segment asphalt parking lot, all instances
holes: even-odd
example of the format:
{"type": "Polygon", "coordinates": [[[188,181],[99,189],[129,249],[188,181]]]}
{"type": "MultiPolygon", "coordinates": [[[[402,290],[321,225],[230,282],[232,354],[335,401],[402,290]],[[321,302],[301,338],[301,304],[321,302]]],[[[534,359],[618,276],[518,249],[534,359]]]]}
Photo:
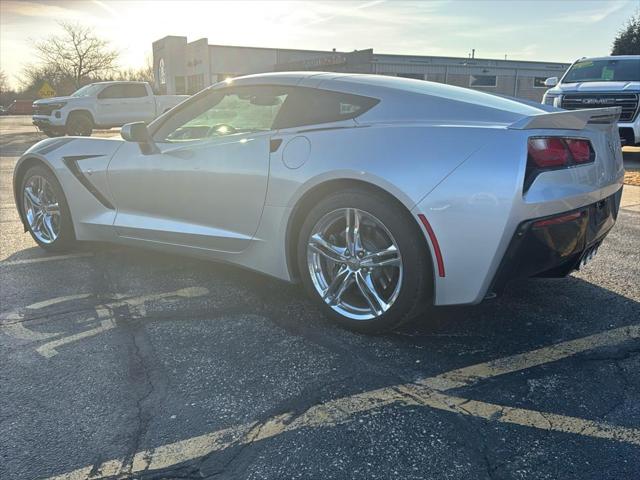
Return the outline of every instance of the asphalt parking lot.
{"type": "Polygon", "coordinates": [[[233,267],[135,249],[90,243],[65,256],[46,256],[21,229],[11,191],[12,170],[18,156],[39,138],[25,117],[0,117],[0,359],[0,479],[158,478],[275,479],[304,478],[371,479],[638,479],[640,462],[640,187],[627,189],[618,222],[590,265],[566,279],[531,279],[512,284],[503,297],[477,306],[445,309],[385,336],[365,336],[343,331],[328,323],[297,287],[233,267]]]}

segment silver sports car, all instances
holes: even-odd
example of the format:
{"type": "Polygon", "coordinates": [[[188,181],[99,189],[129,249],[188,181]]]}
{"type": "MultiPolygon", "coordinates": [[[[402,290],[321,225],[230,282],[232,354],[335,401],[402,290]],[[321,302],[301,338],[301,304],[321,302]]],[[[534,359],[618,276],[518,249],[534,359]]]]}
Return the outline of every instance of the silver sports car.
{"type": "Polygon", "coordinates": [[[122,128],[122,139],[63,138],[43,140],[26,152],[15,167],[14,192],[24,226],[43,249],[67,249],[75,240],[97,240],[152,247],[241,265],[287,281],[300,281],[328,315],[346,327],[369,332],[391,329],[432,305],[475,304],[499,292],[504,283],[517,276],[564,276],[591,258],[616,220],[622,187],[623,164],[616,124],[620,108],[566,111],[441,84],[401,78],[335,73],[301,72],[252,75],[216,84],[192,97],[148,125],[132,123],[122,128]]]}

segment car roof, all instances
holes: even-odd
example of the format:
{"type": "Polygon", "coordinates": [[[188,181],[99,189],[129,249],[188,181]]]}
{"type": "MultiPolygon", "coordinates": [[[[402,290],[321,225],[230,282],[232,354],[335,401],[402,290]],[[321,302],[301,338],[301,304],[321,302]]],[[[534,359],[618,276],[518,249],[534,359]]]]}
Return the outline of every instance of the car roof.
{"type": "MultiPolygon", "coordinates": [[[[458,87],[429,81],[383,75],[334,72],[300,71],[296,72],[279,72],[255,74],[233,78],[221,83],[226,83],[230,86],[271,85],[288,86],[307,86],[342,92],[377,96],[386,91],[386,95],[402,92],[411,92],[416,94],[441,96],[445,94],[454,95],[462,90],[469,90],[458,87]]],[[[220,86],[220,82],[214,86],[220,86]]]]}
{"type": "Polygon", "coordinates": [[[629,60],[633,59],[637,60],[640,59],[640,55],[618,55],[617,56],[613,56],[591,57],[584,57],[577,60],[578,62],[580,61],[599,60],[629,60]]]}
{"type": "Polygon", "coordinates": [[[235,77],[219,83],[226,83],[230,86],[251,85],[316,86],[321,84],[321,88],[326,89],[344,90],[345,86],[364,88],[362,87],[383,88],[398,90],[416,90],[416,86],[420,85],[420,93],[435,93],[428,91],[433,82],[384,75],[313,71],[296,71],[294,72],[277,72],[261,73],[235,77]]]}
{"type": "MultiPolygon", "coordinates": [[[[384,99],[386,106],[376,108],[364,114],[394,119],[411,111],[414,118],[428,118],[433,111],[421,103],[431,98],[441,102],[458,102],[466,105],[466,114],[468,117],[469,108],[484,108],[486,117],[486,109],[505,112],[509,115],[516,116],[539,114],[543,109],[528,102],[523,102],[517,99],[505,98],[471,89],[429,81],[384,75],[312,71],[314,72],[282,72],[257,74],[234,78],[225,82],[230,86],[275,85],[280,86],[301,86],[384,99]],[[415,108],[422,109],[419,113],[415,108]]],[[[212,86],[213,89],[223,87],[224,83],[212,86]]]]}
{"type": "Polygon", "coordinates": [[[92,82],[91,85],[100,85],[119,84],[145,84],[148,82],[140,81],[131,81],[123,80],[125,81],[111,80],[113,81],[108,81],[92,82]]]}

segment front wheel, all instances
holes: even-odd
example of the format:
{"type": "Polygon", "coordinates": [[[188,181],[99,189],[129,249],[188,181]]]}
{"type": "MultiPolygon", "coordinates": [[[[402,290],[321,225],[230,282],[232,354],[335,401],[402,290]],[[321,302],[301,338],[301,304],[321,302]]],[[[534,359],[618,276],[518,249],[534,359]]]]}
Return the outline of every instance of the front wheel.
{"type": "Polygon", "coordinates": [[[369,333],[375,333],[393,329],[414,316],[432,292],[432,271],[426,243],[424,237],[411,217],[401,206],[374,192],[351,190],[334,194],[326,198],[310,211],[301,229],[298,247],[298,266],[305,288],[318,302],[327,315],[341,325],[353,330],[369,333]]]}
{"type": "Polygon", "coordinates": [[[91,136],[93,128],[93,122],[91,118],[88,114],[82,113],[72,113],[68,119],[66,125],[66,131],[67,135],[74,136],[91,136]]]}
{"type": "Polygon", "coordinates": [[[65,133],[64,130],[54,129],[42,129],[41,131],[48,137],[52,138],[64,136],[65,133]]]}
{"type": "Polygon", "coordinates": [[[29,169],[24,175],[21,186],[22,198],[22,212],[29,231],[34,240],[45,250],[58,251],[66,250],[73,244],[75,237],[70,212],[62,188],[53,174],[46,168],[42,166],[36,166],[29,169]]]}

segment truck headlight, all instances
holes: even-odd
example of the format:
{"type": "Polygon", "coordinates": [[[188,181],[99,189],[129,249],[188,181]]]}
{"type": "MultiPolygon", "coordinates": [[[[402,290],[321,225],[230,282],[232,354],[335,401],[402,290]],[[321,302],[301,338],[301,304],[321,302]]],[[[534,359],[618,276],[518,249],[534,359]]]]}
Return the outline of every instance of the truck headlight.
{"type": "Polygon", "coordinates": [[[561,103],[562,97],[561,95],[553,94],[545,94],[544,98],[543,99],[543,104],[548,105],[555,106],[553,107],[561,108],[561,103]]]}

